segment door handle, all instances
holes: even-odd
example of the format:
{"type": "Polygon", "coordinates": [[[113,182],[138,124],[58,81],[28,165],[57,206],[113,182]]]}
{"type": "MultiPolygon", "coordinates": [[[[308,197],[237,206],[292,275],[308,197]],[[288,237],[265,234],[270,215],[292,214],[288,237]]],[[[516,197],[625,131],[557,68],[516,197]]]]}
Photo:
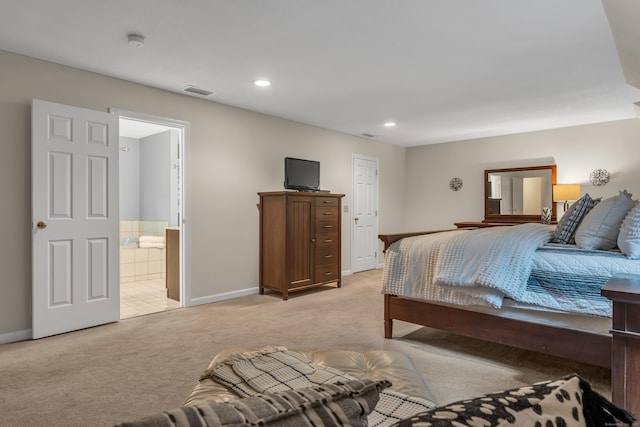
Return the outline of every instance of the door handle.
{"type": "Polygon", "coordinates": [[[359,218],[360,217],[354,217],[354,221],[355,221],[357,225],[359,218]]]}
{"type": "Polygon", "coordinates": [[[38,229],[45,229],[47,226],[47,224],[43,221],[39,221],[36,225],[38,229]]]}

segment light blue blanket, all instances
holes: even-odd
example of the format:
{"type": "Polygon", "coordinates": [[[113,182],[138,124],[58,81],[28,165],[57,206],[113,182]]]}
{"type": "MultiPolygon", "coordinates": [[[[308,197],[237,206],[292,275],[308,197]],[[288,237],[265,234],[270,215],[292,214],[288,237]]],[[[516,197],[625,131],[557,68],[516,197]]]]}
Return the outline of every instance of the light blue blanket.
{"type": "Polygon", "coordinates": [[[434,284],[443,287],[452,287],[459,292],[478,298],[484,299],[487,303],[495,307],[500,307],[504,296],[517,300],[524,294],[531,271],[531,262],[536,250],[552,239],[553,227],[540,224],[528,223],[516,226],[491,227],[453,236],[444,243],[437,265],[437,271],[434,277],[434,284]]]}
{"type": "Polygon", "coordinates": [[[601,316],[611,316],[611,302],[600,294],[600,288],[615,273],[640,274],[640,261],[629,259],[618,252],[581,250],[572,245],[543,244],[548,234],[543,225],[529,224],[525,226],[501,227],[473,230],[454,230],[402,239],[389,247],[385,255],[385,268],[383,274],[383,293],[431,301],[460,305],[481,305],[501,308],[505,296],[515,301],[561,311],[601,316]],[[499,235],[510,235],[513,242],[501,243],[499,235]]]}

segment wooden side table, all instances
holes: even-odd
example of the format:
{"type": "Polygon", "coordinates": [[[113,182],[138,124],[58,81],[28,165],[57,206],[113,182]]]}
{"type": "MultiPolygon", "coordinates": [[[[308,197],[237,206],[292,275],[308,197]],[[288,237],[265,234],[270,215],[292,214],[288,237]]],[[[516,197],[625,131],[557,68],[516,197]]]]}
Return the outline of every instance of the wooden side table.
{"type": "MultiPolygon", "coordinates": [[[[471,221],[466,221],[462,222],[457,222],[453,224],[458,228],[482,228],[486,227],[507,226],[512,226],[530,222],[534,222],[535,221],[519,222],[487,222],[481,221],[477,222],[471,221]]],[[[557,224],[557,222],[552,222],[553,225],[557,224]]]]}
{"type": "Polygon", "coordinates": [[[612,401],[617,405],[622,406],[636,415],[640,415],[640,353],[640,275],[625,274],[612,277],[601,290],[601,294],[613,301],[613,315],[611,332],[612,336],[612,378],[620,378],[624,380],[612,382],[612,401]]]}

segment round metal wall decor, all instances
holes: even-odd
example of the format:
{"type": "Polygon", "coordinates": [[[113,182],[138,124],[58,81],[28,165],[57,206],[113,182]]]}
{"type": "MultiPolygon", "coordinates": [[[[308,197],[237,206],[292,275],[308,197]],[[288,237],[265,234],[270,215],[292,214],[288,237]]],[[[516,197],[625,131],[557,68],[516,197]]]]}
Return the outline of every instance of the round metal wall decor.
{"type": "Polygon", "coordinates": [[[449,183],[449,186],[452,191],[458,191],[462,188],[463,184],[463,182],[460,178],[456,177],[455,177],[451,179],[449,183]]]}
{"type": "Polygon", "coordinates": [[[593,186],[602,186],[608,183],[610,179],[610,175],[608,171],[604,169],[597,169],[592,171],[589,177],[589,180],[593,186]]]}

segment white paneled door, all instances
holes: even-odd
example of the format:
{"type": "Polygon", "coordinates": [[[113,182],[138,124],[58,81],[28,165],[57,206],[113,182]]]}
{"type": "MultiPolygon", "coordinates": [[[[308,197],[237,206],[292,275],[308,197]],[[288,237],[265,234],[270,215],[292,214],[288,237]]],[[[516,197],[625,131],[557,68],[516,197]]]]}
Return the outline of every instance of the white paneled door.
{"type": "Polygon", "coordinates": [[[352,252],[351,269],[353,273],[376,268],[378,241],[377,237],[378,227],[377,211],[378,187],[378,181],[377,177],[378,163],[375,159],[354,156],[352,168],[353,181],[352,220],[352,252]]]}
{"type": "Polygon", "coordinates": [[[118,167],[118,117],[115,115],[37,100],[32,102],[32,231],[33,339],[117,321],[119,318],[119,290],[118,167]]]}

